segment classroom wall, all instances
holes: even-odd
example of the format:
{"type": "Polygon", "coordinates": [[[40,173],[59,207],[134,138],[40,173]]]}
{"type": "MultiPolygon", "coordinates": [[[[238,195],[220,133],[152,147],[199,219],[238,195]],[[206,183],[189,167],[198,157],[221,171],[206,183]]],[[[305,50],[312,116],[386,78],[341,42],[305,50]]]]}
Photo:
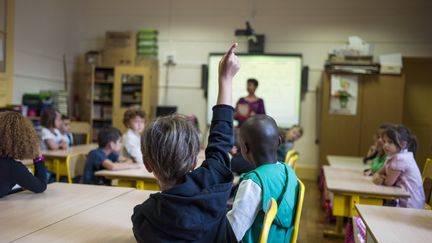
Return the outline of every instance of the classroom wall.
{"type": "Polygon", "coordinates": [[[16,0],[14,64],[13,103],[21,103],[23,93],[36,92],[40,90],[63,90],[64,86],[63,55],[66,54],[68,74],[68,79],[71,84],[72,82],[73,73],[76,65],[74,60],[78,49],[76,43],[78,36],[76,33],[77,23],[76,19],[77,17],[76,6],[73,1],[67,0],[16,0]]]}
{"type": "MultiPolygon", "coordinates": [[[[240,42],[239,52],[244,52],[247,48],[245,39],[234,37],[234,29],[245,27],[245,21],[249,20],[256,32],[266,34],[266,52],[283,53],[302,53],[304,57],[304,64],[310,67],[308,91],[301,103],[301,124],[305,129],[304,137],[299,141],[297,146],[301,154],[299,173],[308,178],[315,178],[318,166],[318,147],[315,143],[316,127],[316,87],[319,82],[328,51],[344,44],[350,35],[357,35],[374,44],[374,54],[398,52],[408,56],[432,56],[432,33],[430,29],[432,5],[428,0],[405,1],[401,0],[384,0],[380,1],[312,0],[299,1],[289,0],[239,0],[235,1],[185,0],[180,1],[168,0],[151,1],[137,0],[77,0],[62,2],[60,9],[67,17],[72,14],[63,12],[73,3],[77,10],[73,18],[77,21],[77,31],[72,37],[76,42],[78,53],[84,53],[89,50],[103,48],[105,30],[136,30],[147,27],[159,29],[160,61],[160,103],[164,102],[166,70],[164,65],[167,55],[174,55],[177,65],[170,68],[167,105],[178,105],[180,113],[196,114],[201,125],[205,124],[206,105],[200,85],[200,65],[208,62],[208,53],[213,52],[224,52],[233,41],[240,42]]],[[[45,70],[47,65],[35,64],[39,59],[44,63],[60,63],[58,57],[66,47],[73,49],[75,44],[70,41],[59,43],[53,43],[51,38],[46,38],[40,43],[22,39],[32,26],[21,22],[21,34],[17,31],[18,50],[26,49],[17,55],[16,63],[26,70],[30,69],[45,70]],[[51,51],[48,57],[36,54],[31,64],[25,60],[24,53],[29,52],[37,45],[50,46],[46,41],[57,47],[55,51],[51,51]]],[[[64,40],[71,33],[64,28],[72,23],[53,11],[47,11],[49,16],[40,16],[21,4],[17,6],[18,12],[22,11],[32,16],[29,20],[40,18],[46,20],[53,18],[61,23],[48,23],[51,29],[64,35],[57,35],[64,40]]],[[[61,80],[60,69],[50,69],[39,75],[61,80]]],[[[58,81],[42,81],[53,86],[60,86],[58,81]]],[[[47,36],[54,37],[53,33],[46,31],[47,36]]],[[[41,8],[38,0],[34,7],[41,8]]],[[[46,24],[33,23],[39,27],[46,24]]]]}

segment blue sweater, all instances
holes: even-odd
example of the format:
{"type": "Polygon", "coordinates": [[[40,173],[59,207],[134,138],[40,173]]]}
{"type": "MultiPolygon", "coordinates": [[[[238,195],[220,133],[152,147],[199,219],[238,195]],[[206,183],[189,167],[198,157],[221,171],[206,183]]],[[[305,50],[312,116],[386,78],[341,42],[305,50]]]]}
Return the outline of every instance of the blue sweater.
{"type": "Polygon", "coordinates": [[[186,174],[181,183],[167,190],[153,194],[143,203],[135,207],[132,217],[134,235],[138,242],[236,242],[236,238],[226,217],[226,206],[231,190],[233,177],[230,168],[230,160],[228,154],[233,145],[233,108],[225,105],[218,105],[213,108],[213,116],[208,144],[205,152],[206,158],[201,167],[186,174]]]}

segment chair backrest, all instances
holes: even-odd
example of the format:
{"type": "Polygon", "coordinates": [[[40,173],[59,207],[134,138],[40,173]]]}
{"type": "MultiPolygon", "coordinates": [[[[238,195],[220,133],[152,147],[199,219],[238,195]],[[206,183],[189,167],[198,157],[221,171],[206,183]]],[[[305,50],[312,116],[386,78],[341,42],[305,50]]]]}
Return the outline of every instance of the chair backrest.
{"type": "Polygon", "coordinates": [[[268,239],[269,234],[272,223],[277,213],[278,209],[277,203],[275,199],[273,198],[271,198],[268,202],[263,224],[259,240],[259,243],[266,243],[268,239]]]}
{"type": "Polygon", "coordinates": [[[427,176],[429,177],[425,177],[423,181],[423,186],[425,197],[425,209],[432,210],[432,176],[427,176]]]}
{"type": "Polygon", "coordinates": [[[426,177],[432,177],[432,159],[428,158],[425,163],[423,168],[422,175],[422,181],[424,182],[426,177]]]}
{"type": "Polygon", "coordinates": [[[305,190],[305,186],[304,185],[300,179],[298,179],[299,188],[298,192],[297,205],[295,216],[294,227],[290,242],[293,243],[297,242],[298,235],[299,229],[300,221],[302,210],[304,199],[305,190]]]}
{"type": "Polygon", "coordinates": [[[86,144],[90,144],[91,128],[90,124],[87,122],[82,122],[72,121],[70,125],[70,132],[74,134],[85,134],[85,142],[86,144]]]}
{"type": "Polygon", "coordinates": [[[298,163],[298,157],[300,157],[296,154],[293,155],[293,157],[292,155],[288,161],[288,165],[292,167],[291,168],[295,171],[296,171],[297,161],[298,163]]]}
{"type": "Polygon", "coordinates": [[[293,155],[297,153],[297,152],[296,148],[293,148],[287,152],[285,158],[284,162],[288,163],[290,159],[293,155]]]}

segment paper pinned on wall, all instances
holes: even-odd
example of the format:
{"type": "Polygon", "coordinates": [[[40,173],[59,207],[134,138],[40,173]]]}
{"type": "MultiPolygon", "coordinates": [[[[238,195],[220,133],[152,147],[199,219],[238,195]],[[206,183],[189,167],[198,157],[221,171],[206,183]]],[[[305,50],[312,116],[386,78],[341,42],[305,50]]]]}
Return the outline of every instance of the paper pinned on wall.
{"type": "Polygon", "coordinates": [[[342,75],[331,75],[331,88],[330,107],[330,111],[329,109],[330,114],[347,115],[356,115],[357,111],[358,86],[358,76],[342,75]]]}

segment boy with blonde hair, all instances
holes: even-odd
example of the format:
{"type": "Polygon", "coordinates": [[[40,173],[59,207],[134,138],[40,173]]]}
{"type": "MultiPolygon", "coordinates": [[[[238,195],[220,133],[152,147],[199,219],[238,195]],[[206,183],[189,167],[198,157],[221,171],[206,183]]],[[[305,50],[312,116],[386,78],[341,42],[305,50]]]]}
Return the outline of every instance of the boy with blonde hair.
{"type": "Polygon", "coordinates": [[[151,195],[144,203],[135,207],[132,217],[134,235],[138,242],[237,242],[226,217],[226,204],[230,194],[233,178],[230,168],[230,159],[227,152],[233,147],[233,116],[234,110],[232,106],[232,80],[239,69],[239,62],[234,52],[238,44],[233,44],[221,60],[219,64],[219,92],[216,106],[213,107],[213,115],[208,143],[205,153],[206,157],[201,167],[194,169],[197,164],[197,157],[200,145],[197,131],[184,116],[174,115],[158,118],[147,126],[142,137],[142,147],[145,167],[155,175],[162,191],[151,195]]]}

